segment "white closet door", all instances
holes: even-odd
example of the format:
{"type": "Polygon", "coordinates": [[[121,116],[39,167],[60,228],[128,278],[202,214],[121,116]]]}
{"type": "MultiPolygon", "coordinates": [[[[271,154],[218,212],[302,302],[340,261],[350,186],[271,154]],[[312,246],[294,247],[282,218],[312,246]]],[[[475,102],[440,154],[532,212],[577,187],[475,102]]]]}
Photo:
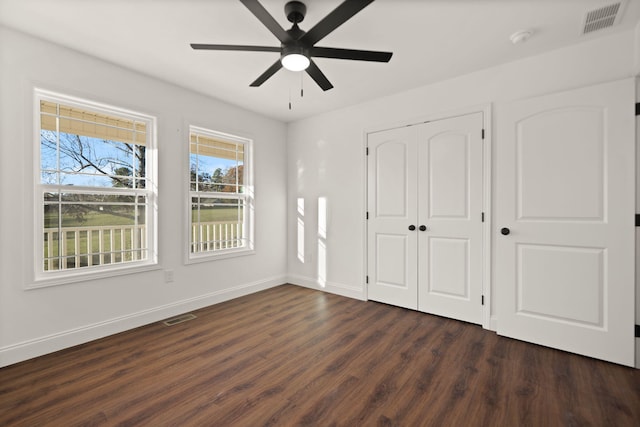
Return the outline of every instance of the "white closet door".
{"type": "Polygon", "coordinates": [[[418,279],[419,310],[478,324],[482,323],[482,198],[483,191],[482,154],[482,112],[428,123],[419,127],[419,188],[419,218],[418,279]]]}
{"type": "Polygon", "coordinates": [[[634,222],[635,196],[634,85],[631,79],[561,93],[513,102],[498,111],[496,203],[495,272],[497,295],[498,334],[631,366],[634,362],[634,222]]]}
{"type": "Polygon", "coordinates": [[[368,299],[417,310],[417,259],[415,255],[418,236],[416,230],[409,230],[410,226],[416,227],[417,215],[417,148],[415,127],[407,127],[369,134],[368,139],[369,154],[368,159],[368,274],[369,278],[368,299]]]}

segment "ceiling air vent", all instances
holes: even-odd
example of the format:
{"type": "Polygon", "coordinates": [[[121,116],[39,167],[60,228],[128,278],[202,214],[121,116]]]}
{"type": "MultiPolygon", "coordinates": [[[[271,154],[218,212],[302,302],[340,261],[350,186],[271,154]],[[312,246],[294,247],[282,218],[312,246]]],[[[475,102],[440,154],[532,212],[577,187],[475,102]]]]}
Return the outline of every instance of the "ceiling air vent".
{"type": "Polygon", "coordinates": [[[583,29],[583,34],[588,34],[592,32],[610,27],[619,22],[622,12],[622,2],[618,2],[596,9],[586,12],[583,29]]]}

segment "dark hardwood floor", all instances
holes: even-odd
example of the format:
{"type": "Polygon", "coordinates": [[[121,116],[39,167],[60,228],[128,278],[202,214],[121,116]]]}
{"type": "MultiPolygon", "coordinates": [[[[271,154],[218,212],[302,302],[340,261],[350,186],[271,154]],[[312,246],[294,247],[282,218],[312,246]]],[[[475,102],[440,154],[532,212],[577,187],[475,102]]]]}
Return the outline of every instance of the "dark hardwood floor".
{"type": "Polygon", "coordinates": [[[196,311],[197,319],[169,327],[157,323],[0,369],[0,426],[141,426],[263,426],[315,425],[324,426],[640,426],[640,371],[498,336],[477,326],[377,303],[359,301],[289,285],[279,287],[196,311]]]}

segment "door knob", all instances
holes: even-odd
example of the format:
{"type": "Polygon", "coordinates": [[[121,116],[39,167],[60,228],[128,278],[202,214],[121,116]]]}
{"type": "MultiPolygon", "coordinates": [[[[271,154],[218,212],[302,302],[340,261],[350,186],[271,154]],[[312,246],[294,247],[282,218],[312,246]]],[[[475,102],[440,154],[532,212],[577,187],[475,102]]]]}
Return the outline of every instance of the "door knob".
{"type": "Polygon", "coordinates": [[[505,227],[503,228],[502,228],[500,232],[501,232],[502,235],[506,235],[505,236],[510,234],[510,229],[505,227]]]}
{"type": "Polygon", "coordinates": [[[426,231],[429,229],[424,225],[420,225],[419,230],[422,231],[426,231]]]}
{"type": "Polygon", "coordinates": [[[416,228],[416,226],[414,225],[409,225],[408,229],[411,231],[414,231],[416,228]]]}

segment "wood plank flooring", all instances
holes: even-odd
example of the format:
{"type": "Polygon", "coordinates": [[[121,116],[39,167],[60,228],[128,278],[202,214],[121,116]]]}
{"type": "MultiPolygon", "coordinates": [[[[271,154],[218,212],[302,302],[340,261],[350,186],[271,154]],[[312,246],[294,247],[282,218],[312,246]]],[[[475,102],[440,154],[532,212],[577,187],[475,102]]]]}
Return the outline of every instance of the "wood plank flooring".
{"type": "Polygon", "coordinates": [[[196,311],[197,319],[169,327],[156,323],[42,357],[0,369],[0,426],[11,426],[382,426],[640,426],[640,371],[502,337],[473,325],[372,302],[364,302],[289,285],[285,285],[196,311]]]}

